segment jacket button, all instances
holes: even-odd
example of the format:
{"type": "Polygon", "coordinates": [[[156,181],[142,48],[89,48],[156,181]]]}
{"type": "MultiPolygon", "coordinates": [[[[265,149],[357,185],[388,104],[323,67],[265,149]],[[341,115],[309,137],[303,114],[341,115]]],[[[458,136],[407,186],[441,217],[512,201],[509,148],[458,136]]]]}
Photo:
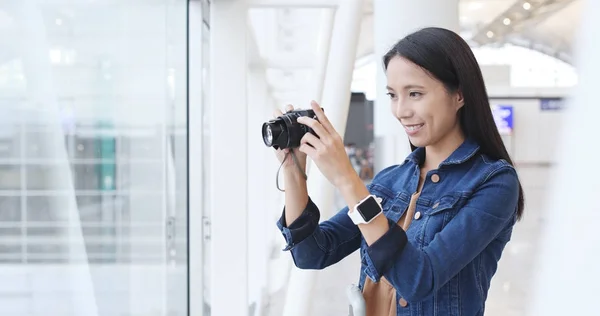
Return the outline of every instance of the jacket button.
{"type": "Polygon", "coordinates": [[[407,301],[405,299],[401,298],[399,300],[399,305],[404,308],[405,307],[408,305],[407,301]]]}
{"type": "Polygon", "coordinates": [[[438,183],[440,180],[440,178],[438,174],[433,174],[431,177],[431,181],[434,183],[438,183]]]}
{"type": "Polygon", "coordinates": [[[414,219],[417,220],[421,218],[421,212],[416,212],[414,216],[414,219]]]}

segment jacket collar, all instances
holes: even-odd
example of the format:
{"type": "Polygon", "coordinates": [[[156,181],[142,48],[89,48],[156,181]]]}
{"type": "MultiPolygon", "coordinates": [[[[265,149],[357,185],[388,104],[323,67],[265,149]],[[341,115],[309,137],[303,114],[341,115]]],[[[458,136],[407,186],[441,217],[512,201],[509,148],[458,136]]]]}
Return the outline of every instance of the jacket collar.
{"type": "MultiPolygon", "coordinates": [[[[440,167],[444,165],[462,164],[468,160],[476,154],[480,147],[473,139],[467,138],[451,155],[440,164],[440,167]]],[[[425,147],[418,147],[412,152],[411,152],[404,162],[409,161],[419,165],[424,161],[425,157],[425,147]]]]}

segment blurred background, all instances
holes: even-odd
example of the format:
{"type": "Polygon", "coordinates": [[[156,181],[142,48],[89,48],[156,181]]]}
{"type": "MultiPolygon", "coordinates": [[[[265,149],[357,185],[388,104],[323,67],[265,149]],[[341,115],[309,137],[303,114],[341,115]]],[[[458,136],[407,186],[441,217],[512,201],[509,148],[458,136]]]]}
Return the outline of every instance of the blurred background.
{"type": "MultiPolygon", "coordinates": [[[[535,265],[548,216],[547,207],[565,115],[565,100],[579,81],[574,54],[584,0],[38,0],[4,0],[0,2],[0,294],[0,316],[67,316],[348,315],[345,287],[358,282],[359,262],[358,253],[323,271],[299,271],[293,265],[275,223],[283,208],[283,195],[274,187],[278,165],[271,149],[264,146],[259,130],[275,109],[292,103],[296,108],[308,108],[311,99],[319,101],[344,140],[348,154],[357,173],[367,184],[380,169],[402,161],[410,150],[404,132],[390,114],[381,58],[394,42],[423,26],[441,26],[458,32],[471,46],[482,68],[496,122],[522,180],[527,200],[525,219],[518,224],[502,258],[488,298],[486,316],[534,315],[526,311],[533,297],[535,265]]],[[[313,167],[309,173],[309,187],[326,218],[344,206],[344,201],[313,167]]]]}

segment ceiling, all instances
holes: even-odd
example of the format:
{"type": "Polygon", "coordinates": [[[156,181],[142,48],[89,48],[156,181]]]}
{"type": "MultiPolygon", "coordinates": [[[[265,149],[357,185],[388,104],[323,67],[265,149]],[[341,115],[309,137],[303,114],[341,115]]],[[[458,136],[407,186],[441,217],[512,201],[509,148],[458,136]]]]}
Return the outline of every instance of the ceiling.
{"type": "MultiPolygon", "coordinates": [[[[461,0],[459,5],[461,34],[473,47],[484,46],[501,46],[508,43],[529,48],[557,58],[568,63],[572,63],[572,49],[581,9],[581,0],[461,0]]],[[[250,9],[250,22],[258,53],[253,61],[256,66],[267,68],[267,77],[275,103],[306,103],[307,96],[314,91],[312,82],[318,61],[320,38],[326,31],[327,18],[329,9],[286,7],[270,8],[261,7],[250,9]]],[[[373,7],[372,0],[368,0],[365,4],[357,50],[357,67],[373,61],[373,7]]]]}

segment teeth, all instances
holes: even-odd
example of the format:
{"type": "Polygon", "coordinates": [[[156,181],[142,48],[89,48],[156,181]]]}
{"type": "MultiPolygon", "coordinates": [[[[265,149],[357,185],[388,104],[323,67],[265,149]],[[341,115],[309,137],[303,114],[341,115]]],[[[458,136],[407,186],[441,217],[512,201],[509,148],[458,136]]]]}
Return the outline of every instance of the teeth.
{"type": "Polygon", "coordinates": [[[410,131],[413,131],[418,129],[423,126],[422,125],[422,124],[418,125],[410,126],[405,127],[410,131]]]}

